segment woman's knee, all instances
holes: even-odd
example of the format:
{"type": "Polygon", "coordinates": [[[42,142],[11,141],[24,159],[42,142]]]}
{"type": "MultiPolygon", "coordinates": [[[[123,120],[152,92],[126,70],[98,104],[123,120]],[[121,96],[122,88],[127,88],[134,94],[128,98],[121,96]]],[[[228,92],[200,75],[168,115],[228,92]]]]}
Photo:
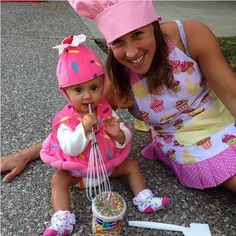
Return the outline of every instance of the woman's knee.
{"type": "Polygon", "coordinates": [[[227,180],[223,183],[223,187],[224,187],[233,192],[236,192],[236,174],[235,176],[227,180]]]}

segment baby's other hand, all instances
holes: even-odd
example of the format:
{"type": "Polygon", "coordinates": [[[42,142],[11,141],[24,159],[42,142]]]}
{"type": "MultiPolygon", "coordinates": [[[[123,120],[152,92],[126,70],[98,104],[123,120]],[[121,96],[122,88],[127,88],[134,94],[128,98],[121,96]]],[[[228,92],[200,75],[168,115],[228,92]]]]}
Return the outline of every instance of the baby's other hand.
{"type": "Polygon", "coordinates": [[[112,117],[108,117],[103,120],[103,127],[104,131],[105,131],[110,135],[113,137],[114,137],[118,136],[121,131],[120,126],[120,120],[118,118],[112,117]]]}

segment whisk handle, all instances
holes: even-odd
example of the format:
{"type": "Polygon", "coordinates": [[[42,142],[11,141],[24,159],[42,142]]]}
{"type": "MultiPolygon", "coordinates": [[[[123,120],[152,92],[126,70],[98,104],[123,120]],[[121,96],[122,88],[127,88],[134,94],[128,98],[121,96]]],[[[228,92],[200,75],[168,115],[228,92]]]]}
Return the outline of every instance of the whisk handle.
{"type": "MultiPolygon", "coordinates": [[[[91,131],[92,129],[92,142],[94,145],[97,141],[96,140],[95,132],[94,131],[94,127],[92,127],[91,131]]],[[[90,102],[88,105],[89,113],[93,113],[92,108],[92,106],[90,102]]]]}

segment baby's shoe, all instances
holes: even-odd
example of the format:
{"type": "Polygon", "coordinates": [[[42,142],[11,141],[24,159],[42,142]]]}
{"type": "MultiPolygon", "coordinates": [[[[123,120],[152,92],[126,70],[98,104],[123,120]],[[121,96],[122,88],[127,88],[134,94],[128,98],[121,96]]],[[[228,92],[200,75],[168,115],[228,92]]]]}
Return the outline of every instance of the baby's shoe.
{"type": "Polygon", "coordinates": [[[166,198],[166,197],[163,198],[153,197],[152,191],[148,189],[145,189],[140,192],[139,192],[137,196],[133,198],[133,202],[135,206],[136,205],[139,211],[146,214],[150,214],[155,212],[158,210],[165,208],[165,207],[171,200],[170,198],[166,198]]]}
{"type": "Polygon", "coordinates": [[[55,212],[51,219],[51,226],[44,231],[43,236],[69,236],[72,231],[73,231],[73,227],[75,224],[75,216],[74,214],[69,212],[70,211],[64,211],[60,210],[60,211],[55,212]]]}

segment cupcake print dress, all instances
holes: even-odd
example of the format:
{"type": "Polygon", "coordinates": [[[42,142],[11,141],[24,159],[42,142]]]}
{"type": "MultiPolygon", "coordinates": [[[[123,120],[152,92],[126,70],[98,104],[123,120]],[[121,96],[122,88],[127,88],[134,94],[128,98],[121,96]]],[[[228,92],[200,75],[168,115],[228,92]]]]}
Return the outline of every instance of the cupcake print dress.
{"type": "Polygon", "coordinates": [[[236,126],[235,119],[232,115],[216,96],[207,83],[197,63],[189,56],[186,45],[186,40],[182,23],[176,20],[183,43],[185,46],[186,54],[176,47],[171,41],[167,40],[169,54],[169,58],[173,71],[173,75],[172,82],[169,87],[162,86],[156,95],[148,93],[146,79],[140,80],[136,74],[130,72],[130,82],[135,99],[136,104],[144,121],[151,126],[156,135],[152,143],[142,150],[142,155],[148,159],[161,161],[170,167],[178,177],[181,184],[188,187],[199,189],[209,188],[217,186],[236,174],[236,126]]]}

